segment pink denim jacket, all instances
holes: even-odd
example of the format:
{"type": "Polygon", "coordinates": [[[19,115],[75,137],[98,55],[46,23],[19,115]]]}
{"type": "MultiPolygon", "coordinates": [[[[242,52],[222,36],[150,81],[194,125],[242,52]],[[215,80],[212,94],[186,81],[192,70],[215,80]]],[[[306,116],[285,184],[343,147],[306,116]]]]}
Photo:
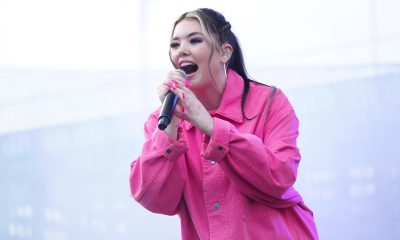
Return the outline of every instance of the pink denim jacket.
{"type": "Polygon", "coordinates": [[[298,192],[292,187],[296,180],[298,165],[301,157],[296,144],[298,133],[298,120],[292,107],[287,98],[280,90],[276,92],[265,119],[266,103],[273,88],[251,82],[248,96],[244,107],[246,118],[242,115],[241,98],[244,84],[242,78],[232,70],[228,70],[227,81],[219,108],[211,114],[214,120],[214,129],[211,137],[207,137],[188,122],[182,120],[178,132],[178,141],[172,140],[162,131],[157,128],[159,109],[150,115],[144,127],[146,139],[139,157],[131,163],[130,186],[132,195],[139,203],[152,212],[170,215],[178,214],[181,221],[182,239],[222,240],[295,239],[319,239],[311,210],[307,208],[298,192]]]}

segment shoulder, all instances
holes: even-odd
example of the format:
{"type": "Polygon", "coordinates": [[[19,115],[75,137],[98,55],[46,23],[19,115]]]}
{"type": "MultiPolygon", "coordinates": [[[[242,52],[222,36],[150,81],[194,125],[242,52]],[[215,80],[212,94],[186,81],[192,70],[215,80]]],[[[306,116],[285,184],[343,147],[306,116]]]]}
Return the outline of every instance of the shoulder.
{"type": "Polygon", "coordinates": [[[250,88],[248,94],[248,99],[254,103],[255,103],[262,104],[260,103],[267,101],[271,96],[272,98],[272,104],[279,108],[291,106],[291,105],[287,97],[284,93],[283,90],[277,87],[269,85],[267,85],[252,81],[251,83],[250,81],[250,88]]]}
{"type": "Polygon", "coordinates": [[[285,94],[281,89],[277,89],[276,93],[274,97],[271,102],[268,113],[267,122],[267,126],[266,124],[267,129],[271,129],[278,126],[283,126],[280,124],[285,123],[290,123],[290,126],[294,127],[295,129],[298,128],[298,119],[295,112],[293,107],[288,98],[285,94]]]}
{"type": "Polygon", "coordinates": [[[258,82],[252,81],[251,80],[249,90],[246,101],[250,100],[249,101],[260,104],[266,100],[267,100],[270,95],[273,94],[274,90],[275,87],[273,86],[266,85],[258,82]]]}
{"type": "Polygon", "coordinates": [[[259,82],[251,81],[250,84],[250,88],[249,95],[254,96],[252,97],[257,98],[265,96],[271,96],[272,93],[274,95],[272,100],[276,103],[274,104],[282,107],[286,105],[291,105],[288,98],[283,91],[283,90],[277,87],[260,83],[259,82]]]}
{"type": "Polygon", "coordinates": [[[277,87],[267,85],[256,82],[251,82],[249,91],[248,96],[248,100],[246,100],[246,105],[247,109],[259,109],[255,111],[264,111],[269,103],[268,110],[268,114],[270,117],[285,114],[291,111],[294,111],[292,105],[287,97],[283,91],[283,90],[277,87]]]}
{"type": "Polygon", "coordinates": [[[277,88],[276,92],[270,107],[271,109],[271,113],[275,111],[276,112],[284,112],[293,111],[293,107],[288,98],[282,90],[282,89],[277,88]]]}

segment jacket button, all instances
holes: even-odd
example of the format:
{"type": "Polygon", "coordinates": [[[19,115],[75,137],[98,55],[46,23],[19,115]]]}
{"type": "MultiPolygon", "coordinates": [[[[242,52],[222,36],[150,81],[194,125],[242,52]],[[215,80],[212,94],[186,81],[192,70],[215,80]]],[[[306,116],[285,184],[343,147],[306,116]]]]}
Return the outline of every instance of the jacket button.
{"type": "Polygon", "coordinates": [[[166,152],[168,154],[169,154],[173,151],[171,149],[167,149],[166,152]]]}
{"type": "Polygon", "coordinates": [[[217,202],[216,201],[213,205],[213,209],[218,210],[220,208],[220,204],[217,202]]]}
{"type": "Polygon", "coordinates": [[[218,146],[218,150],[221,151],[223,150],[223,147],[222,146],[218,146]]]}
{"type": "Polygon", "coordinates": [[[213,165],[217,162],[216,161],[210,160],[210,164],[213,165]]]}

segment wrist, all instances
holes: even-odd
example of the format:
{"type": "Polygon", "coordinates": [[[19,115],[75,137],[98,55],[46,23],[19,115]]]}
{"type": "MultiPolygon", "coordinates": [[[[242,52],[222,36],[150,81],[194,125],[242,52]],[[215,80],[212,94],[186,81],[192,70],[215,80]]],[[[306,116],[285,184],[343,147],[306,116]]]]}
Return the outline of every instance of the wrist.
{"type": "Polygon", "coordinates": [[[168,137],[172,139],[173,140],[177,140],[178,138],[178,133],[179,121],[174,117],[173,117],[170,123],[164,131],[168,137]]]}
{"type": "Polygon", "coordinates": [[[214,129],[214,121],[212,117],[210,117],[208,124],[206,126],[205,131],[204,131],[207,136],[210,137],[211,137],[214,129]]]}
{"type": "Polygon", "coordinates": [[[177,140],[177,132],[178,126],[176,126],[172,123],[170,123],[166,129],[164,131],[168,137],[174,140],[177,140]]]}

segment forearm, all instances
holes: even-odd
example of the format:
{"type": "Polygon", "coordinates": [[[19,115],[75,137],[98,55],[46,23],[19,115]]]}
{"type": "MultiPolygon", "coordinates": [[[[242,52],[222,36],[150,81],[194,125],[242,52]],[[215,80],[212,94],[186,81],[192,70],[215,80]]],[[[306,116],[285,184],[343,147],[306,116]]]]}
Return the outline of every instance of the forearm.
{"type": "Polygon", "coordinates": [[[264,141],[259,137],[249,133],[240,133],[231,123],[219,119],[215,119],[215,128],[212,136],[205,151],[205,158],[212,160],[217,161],[226,174],[237,186],[244,193],[259,197],[263,196],[268,197],[281,198],[286,191],[295,183],[298,163],[300,160],[300,155],[296,145],[296,139],[298,134],[296,126],[296,119],[289,115],[282,119],[279,128],[279,132],[273,129],[269,132],[270,136],[264,141]]]}
{"type": "Polygon", "coordinates": [[[131,192],[134,198],[144,206],[151,211],[170,215],[176,213],[176,208],[180,200],[184,181],[184,171],[179,164],[184,160],[184,153],[187,149],[184,142],[170,139],[164,132],[154,128],[153,133],[148,138],[142,149],[138,158],[131,163],[130,184],[131,192]]]}

